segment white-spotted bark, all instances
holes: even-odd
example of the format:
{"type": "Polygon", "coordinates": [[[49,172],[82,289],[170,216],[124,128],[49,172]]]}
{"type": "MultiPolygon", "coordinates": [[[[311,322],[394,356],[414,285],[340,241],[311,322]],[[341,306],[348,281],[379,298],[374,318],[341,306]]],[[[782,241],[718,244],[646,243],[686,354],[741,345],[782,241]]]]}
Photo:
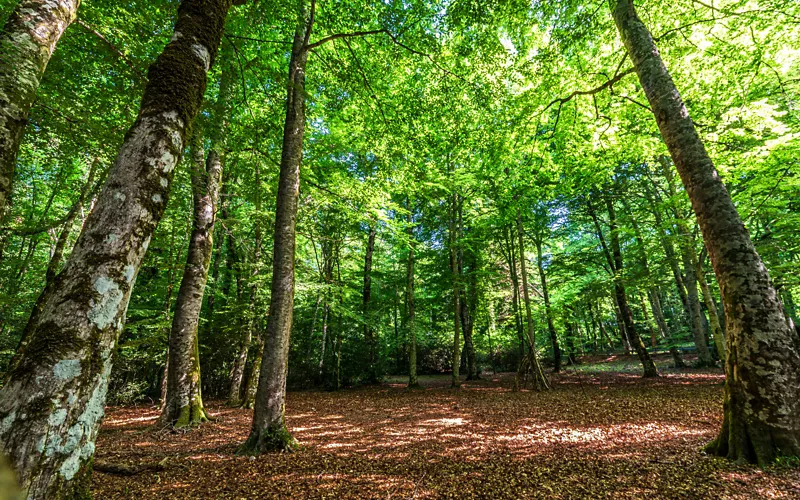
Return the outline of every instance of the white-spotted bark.
{"type": "Polygon", "coordinates": [[[779,297],[739,215],[709,156],[684,103],[661,57],[649,31],[637,14],[631,0],[611,0],[610,5],[615,22],[649,102],[658,126],[688,194],[705,242],[721,291],[727,324],[726,382],[723,425],[718,438],[706,448],[709,452],[736,460],[768,464],[780,456],[800,456],[800,338],[790,330],[779,297]]]}
{"type": "Polygon", "coordinates": [[[206,85],[206,75],[216,55],[231,0],[184,0],[179,7],[175,35],[151,67],[138,118],[126,135],[115,164],[73,250],[23,349],[17,354],[0,395],[0,450],[11,459],[29,498],[57,498],[87,495],[95,440],[102,419],[113,353],[124,319],[133,284],[153,232],[164,212],[174,169],[184,149],[188,128],[198,113],[206,85]]]}
{"type": "Polygon", "coordinates": [[[0,33],[0,220],[4,216],[13,189],[12,185],[17,156],[28,117],[47,65],[61,36],[76,17],[81,0],[22,0],[9,17],[0,33]]]}
{"type": "Polygon", "coordinates": [[[198,328],[213,247],[213,234],[223,166],[220,156],[213,148],[205,159],[202,136],[199,130],[195,134],[191,178],[194,205],[193,224],[184,271],[176,301],[172,325],[170,333],[166,393],[160,421],[161,425],[185,427],[208,421],[201,394],[198,328]]]}

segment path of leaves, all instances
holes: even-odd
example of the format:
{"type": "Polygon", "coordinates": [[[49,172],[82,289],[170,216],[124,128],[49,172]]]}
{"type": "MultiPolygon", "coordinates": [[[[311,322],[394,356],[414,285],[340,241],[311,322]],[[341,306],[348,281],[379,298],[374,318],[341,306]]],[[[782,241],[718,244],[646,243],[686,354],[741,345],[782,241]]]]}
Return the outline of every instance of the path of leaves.
{"type": "Polygon", "coordinates": [[[287,423],[304,448],[293,454],[269,454],[254,459],[234,456],[235,446],[247,437],[252,412],[211,404],[210,411],[218,420],[185,434],[158,434],[151,428],[158,414],[155,408],[110,408],[98,442],[97,458],[124,464],[154,463],[168,458],[166,471],[127,477],[96,473],[93,479],[96,498],[458,498],[800,498],[800,470],[783,468],[763,470],[701,455],[699,448],[713,437],[720,424],[723,375],[713,371],[668,374],[657,381],[645,381],[632,373],[581,370],[556,376],[552,393],[511,392],[512,373],[464,384],[462,390],[448,390],[449,377],[423,378],[423,390],[410,391],[395,383],[335,392],[297,392],[288,394],[287,423]]]}

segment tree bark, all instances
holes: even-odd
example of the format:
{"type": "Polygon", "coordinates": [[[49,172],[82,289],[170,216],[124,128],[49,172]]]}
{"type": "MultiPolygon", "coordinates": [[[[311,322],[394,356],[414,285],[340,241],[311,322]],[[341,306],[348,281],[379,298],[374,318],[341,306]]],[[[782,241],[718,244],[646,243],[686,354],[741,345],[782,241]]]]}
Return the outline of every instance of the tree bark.
{"type": "Polygon", "coordinates": [[[377,360],[377,344],[372,326],[372,322],[370,314],[371,288],[371,277],[373,256],[376,234],[376,225],[370,225],[364,264],[363,304],[364,324],[364,336],[368,351],[367,368],[367,381],[370,383],[377,383],[378,379],[377,368],[376,364],[377,360]]]}
{"type": "Polygon", "coordinates": [[[287,103],[279,178],[274,237],[272,282],[269,312],[264,341],[264,347],[251,432],[246,442],[240,448],[240,453],[256,454],[267,451],[282,450],[292,450],[297,444],[285,426],[285,397],[290,335],[293,316],[295,240],[301,164],[303,153],[303,143],[305,124],[305,71],[308,55],[306,47],[311,31],[311,23],[306,27],[299,27],[295,32],[291,55],[287,94],[287,103]]]}
{"type": "MultiPolygon", "coordinates": [[[[543,371],[536,354],[535,333],[529,295],[524,242],[521,210],[517,209],[516,225],[517,231],[520,262],[519,262],[525,308],[528,340],[530,347],[527,359],[533,376],[533,388],[538,391],[550,390],[550,383],[543,371]]],[[[523,358],[524,364],[527,358],[523,358]]]]}
{"type": "Polygon", "coordinates": [[[644,89],[660,130],[692,203],[721,290],[727,322],[728,346],[726,362],[726,383],[723,425],[719,437],[707,447],[708,451],[737,460],[769,464],[780,456],[800,456],[800,340],[789,328],[775,289],[742,221],[703,144],[675,85],[662,60],[649,31],[639,18],[631,0],[614,0],[611,4],[614,19],[644,89]]]}
{"type": "Polygon", "coordinates": [[[221,158],[216,150],[212,149],[205,160],[202,135],[198,126],[193,147],[193,166],[191,178],[194,206],[193,226],[184,271],[176,301],[170,337],[166,396],[160,419],[161,426],[188,427],[208,421],[208,416],[202,402],[198,331],[200,317],[214,243],[213,235],[223,167],[221,158]]]}
{"type": "Polygon", "coordinates": [[[152,234],[164,211],[175,166],[179,160],[186,141],[187,130],[200,109],[208,71],[215,58],[231,0],[185,0],[180,4],[175,32],[181,34],[172,39],[151,68],[138,119],[126,135],[121,150],[98,199],[43,311],[26,347],[16,356],[0,395],[0,444],[14,465],[29,498],[56,498],[87,495],[94,444],[103,413],[113,352],[122,327],[133,284],[152,234]]]}
{"type": "Polygon", "coordinates": [[[457,251],[458,237],[456,231],[457,197],[458,195],[454,193],[452,198],[451,207],[449,235],[449,247],[451,271],[451,276],[453,288],[452,295],[453,324],[454,328],[453,333],[452,372],[451,387],[456,388],[460,387],[460,380],[459,373],[461,357],[461,351],[460,347],[461,341],[461,334],[460,329],[461,325],[460,312],[460,291],[457,258],[457,251]]]}
{"type": "Polygon", "coordinates": [[[646,378],[658,376],[658,371],[635,326],[632,313],[628,303],[626,291],[622,282],[623,262],[614,206],[610,197],[606,196],[605,200],[608,211],[612,258],[614,273],[614,282],[615,294],[625,328],[628,341],[637,353],[643,368],[643,376],[646,378]]]}
{"type": "Polygon", "coordinates": [[[4,218],[12,194],[14,173],[19,149],[32,105],[35,101],[39,86],[47,65],[62,35],[77,16],[80,0],[22,0],[17,5],[0,32],[0,221],[4,218]]]}
{"type": "Polygon", "coordinates": [[[537,265],[539,272],[541,283],[549,334],[553,350],[553,359],[554,361],[553,372],[557,373],[561,371],[562,356],[554,323],[547,282],[542,260],[542,240],[537,237],[534,241],[537,252],[537,265]]]}
{"type": "Polygon", "coordinates": [[[409,249],[407,265],[406,288],[406,324],[409,340],[409,377],[408,388],[414,388],[419,387],[417,376],[417,349],[415,315],[415,297],[414,270],[415,262],[414,243],[413,218],[411,205],[409,202],[408,211],[407,231],[409,243],[409,249]]]}

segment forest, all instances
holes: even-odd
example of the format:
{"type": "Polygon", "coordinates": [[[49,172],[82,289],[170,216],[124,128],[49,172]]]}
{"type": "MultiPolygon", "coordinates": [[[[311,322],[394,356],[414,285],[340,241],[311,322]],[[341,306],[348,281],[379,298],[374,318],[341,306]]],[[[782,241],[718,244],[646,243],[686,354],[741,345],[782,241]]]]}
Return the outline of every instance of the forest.
{"type": "Polygon", "coordinates": [[[800,498],[800,33],[800,2],[786,0],[0,0],[0,500],[96,498],[800,498]]]}

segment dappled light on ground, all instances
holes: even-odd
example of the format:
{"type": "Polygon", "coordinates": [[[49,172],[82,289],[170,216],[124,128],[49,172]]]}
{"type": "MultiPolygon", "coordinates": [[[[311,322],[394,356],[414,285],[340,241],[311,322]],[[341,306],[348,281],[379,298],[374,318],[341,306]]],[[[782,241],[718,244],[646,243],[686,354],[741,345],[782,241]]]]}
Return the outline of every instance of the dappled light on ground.
{"type": "Polygon", "coordinates": [[[614,371],[589,373],[576,370],[554,377],[554,390],[548,393],[512,392],[513,373],[465,383],[461,390],[448,389],[449,377],[422,377],[423,390],[408,391],[397,383],[341,391],[289,393],[286,423],[303,446],[297,453],[264,455],[256,458],[234,456],[235,447],[247,437],[252,412],[213,404],[208,405],[216,420],[188,433],[166,434],[153,429],[157,408],[111,408],[98,443],[98,459],[131,464],[167,461],[165,470],[125,478],[95,473],[94,488],[98,498],[463,498],[480,497],[503,498],[679,498],[800,498],[800,471],[793,469],[760,470],[701,455],[700,447],[713,437],[720,424],[723,375],[717,371],[674,373],[653,382],[614,371]]]}

